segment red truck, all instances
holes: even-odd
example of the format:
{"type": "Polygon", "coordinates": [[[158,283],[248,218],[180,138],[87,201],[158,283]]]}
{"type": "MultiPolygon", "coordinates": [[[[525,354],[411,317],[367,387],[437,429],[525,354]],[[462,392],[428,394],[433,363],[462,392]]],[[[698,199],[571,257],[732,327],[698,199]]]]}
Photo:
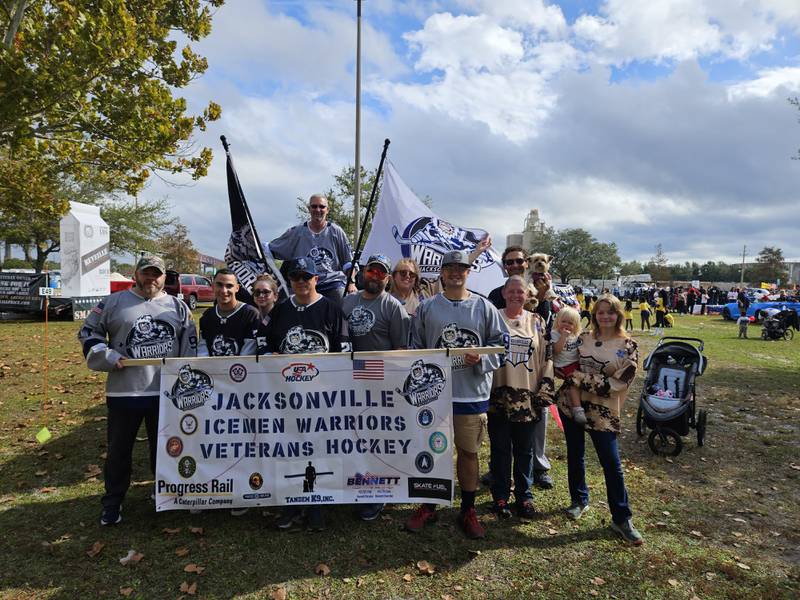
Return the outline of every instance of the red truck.
{"type": "Polygon", "coordinates": [[[214,294],[212,282],[208,277],[196,274],[181,274],[171,270],[167,270],[164,290],[168,293],[183,299],[190,309],[194,310],[197,306],[198,302],[214,302],[214,294]]]}

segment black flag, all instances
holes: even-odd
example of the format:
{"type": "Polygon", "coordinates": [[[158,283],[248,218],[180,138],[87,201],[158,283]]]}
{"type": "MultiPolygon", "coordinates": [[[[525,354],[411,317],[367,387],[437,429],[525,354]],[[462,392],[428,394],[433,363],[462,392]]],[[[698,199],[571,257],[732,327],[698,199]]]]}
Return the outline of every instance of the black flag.
{"type": "Polygon", "coordinates": [[[257,276],[264,273],[270,274],[278,283],[280,298],[287,294],[287,286],[279,270],[276,266],[269,247],[261,244],[234,167],[225,136],[220,136],[227,155],[227,183],[231,216],[232,230],[229,242],[225,252],[225,260],[227,267],[235,273],[243,289],[250,295],[257,276]]]}

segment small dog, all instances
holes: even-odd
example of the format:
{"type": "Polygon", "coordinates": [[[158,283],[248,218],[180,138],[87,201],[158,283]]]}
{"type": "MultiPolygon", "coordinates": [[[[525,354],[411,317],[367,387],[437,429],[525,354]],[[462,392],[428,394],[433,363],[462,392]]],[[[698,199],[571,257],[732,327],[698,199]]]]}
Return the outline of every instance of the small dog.
{"type": "Polygon", "coordinates": [[[534,253],[529,258],[529,263],[531,266],[531,272],[534,273],[544,274],[549,273],[550,266],[553,256],[540,253],[534,253]]]}

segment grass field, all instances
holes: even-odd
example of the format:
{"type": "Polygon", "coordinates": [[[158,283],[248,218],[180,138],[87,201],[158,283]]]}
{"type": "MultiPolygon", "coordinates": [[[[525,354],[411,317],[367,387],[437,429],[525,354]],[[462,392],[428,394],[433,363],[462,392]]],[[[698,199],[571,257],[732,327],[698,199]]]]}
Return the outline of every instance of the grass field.
{"type": "MultiPolygon", "coordinates": [[[[736,325],[714,317],[679,317],[671,334],[703,337],[710,366],[698,383],[698,405],[710,411],[706,445],[698,449],[695,438],[686,437],[683,454],[671,459],[654,456],[635,432],[635,415],[642,378],[638,377],[625,411],[621,450],[635,521],[646,539],[639,549],[625,546],[609,532],[602,473],[594,455],[586,454],[593,509],[577,524],[560,514],[568,503],[564,442],[553,424],[548,441],[556,488],[534,493],[542,518],[524,525],[515,518],[500,523],[488,512],[489,491],[480,490],[478,511],[489,532],[485,541],[466,541],[454,525],[455,510],[442,511],[439,524],[413,536],[400,529],[411,507],[394,505],[372,525],[355,520],[346,506],[329,512],[329,529],[321,534],[275,532],[275,512],[254,511],[236,519],[223,510],[195,516],[177,512],[155,513],[149,497],[152,486],[144,443],[137,444],[134,459],[134,484],[125,503],[124,522],[116,528],[99,528],[100,474],[105,448],[104,376],[86,370],[75,336],[77,324],[59,321],[49,325],[48,400],[43,400],[43,323],[0,321],[0,598],[419,598],[448,599],[549,597],[556,598],[797,598],[800,593],[800,338],[787,342],[736,339],[736,325]],[[33,437],[46,424],[54,438],[42,446],[33,437]],[[124,567],[119,561],[131,549],[144,556],[124,567]],[[435,570],[427,576],[415,564],[425,559],[435,570]],[[320,563],[330,568],[328,576],[314,573],[320,563]]],[[[644,356],[657,339],[637,332],[644,356]]]]}

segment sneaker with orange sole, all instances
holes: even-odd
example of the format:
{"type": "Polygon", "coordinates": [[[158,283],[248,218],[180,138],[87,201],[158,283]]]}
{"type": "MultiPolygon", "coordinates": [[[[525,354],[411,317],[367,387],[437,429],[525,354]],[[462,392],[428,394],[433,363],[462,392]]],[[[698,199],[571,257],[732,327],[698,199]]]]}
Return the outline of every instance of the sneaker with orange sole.
{"type": "Polygon", "coordinates": [[[476,511],[474,507],[473,507],[461,512],[458,518],[458,525],[469,539],[481,539],[485,537],[485,528],[479,523],[476,511]]]}
{"type": "Polygon", "coordinates": [[[407,521],[405,525],[406,530],[413,532],[417,532],[422,530],[426,524],[436,522],[438,518],[435,509],[423,503],[407,521]]]}

